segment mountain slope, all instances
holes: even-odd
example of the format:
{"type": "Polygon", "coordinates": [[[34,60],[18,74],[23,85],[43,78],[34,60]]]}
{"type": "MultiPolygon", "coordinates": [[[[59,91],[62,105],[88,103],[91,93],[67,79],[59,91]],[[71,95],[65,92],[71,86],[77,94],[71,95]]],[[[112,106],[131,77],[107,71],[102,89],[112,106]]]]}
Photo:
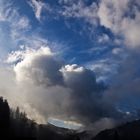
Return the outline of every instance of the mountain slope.
{"type": "Polygon", "coordinates": [[[135,120],[137,121],[130,122],[115,128],[111,129],[105,130],[96,135],[92,140],[140,140],[140,120],[135,120]]]}

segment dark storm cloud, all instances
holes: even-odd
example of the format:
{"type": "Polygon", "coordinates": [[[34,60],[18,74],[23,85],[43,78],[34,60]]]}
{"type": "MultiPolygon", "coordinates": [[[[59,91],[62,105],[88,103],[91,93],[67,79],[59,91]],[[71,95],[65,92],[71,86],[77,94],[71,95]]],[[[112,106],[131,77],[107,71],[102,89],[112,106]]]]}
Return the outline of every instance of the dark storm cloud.
{"type": "Polygon", "coordinates": [[[28,99],[32,104],[38,110],[47,117],[51,116],[68,117],[74,118],[82,122],[95,122],[95,121],[105,117],[112,117],[112,115],[118,113],[114,107],[106,102],[102,100],[102,93],[104,89],[102,84],[96,82],[96,78],[94,72],[90,70],[76,64],[70,65],[64,65],[61,61],[57,60],[55,55],[47,48],[42,48],[35,51],[28,52],[28,54],[25,53],[23,61],[19,62],[14,68],[16,73],[17,79],[20,83],[26,90],[28,94],[28,99]],[[30,83],[32,88],[28,88],[30,83]],[[34,105],[35,103],[36,101],[36,105],[34,105]]]}
{"type": "Polygon", "coordinates": [[[140,57],[139,48],[137,51],[133,51],[129,52],[128,56],[127,57],[124,62],[123,61],[120,67],[117,75],[115,76],[113,81],[108,91],[105,92],[107,92],[107,96],[111,96],[113,102],[114,101],[118,101],[123,98],[125,99],[127,96],[140,97],[140,67],[139,63],[140,57]]]}

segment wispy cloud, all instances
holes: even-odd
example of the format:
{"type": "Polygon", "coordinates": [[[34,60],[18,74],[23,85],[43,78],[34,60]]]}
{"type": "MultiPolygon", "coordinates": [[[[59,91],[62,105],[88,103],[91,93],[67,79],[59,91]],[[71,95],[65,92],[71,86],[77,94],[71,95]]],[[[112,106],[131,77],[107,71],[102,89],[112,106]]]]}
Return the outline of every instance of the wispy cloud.
{"type": "Polygon", "coordinates": [[[118,73],[119,62],[115,60],[106,58],[107,59],[102,59],[90,62],[86,64],[86,68],[87,67],[95,72],[97,80],[100,81],[106,81],[106,83],[110,82],[110,81],[114,75],[118,73]]]}
{"type": "MultiPolygon", "coordinates": [[[[140,42],[139,38],[140,34],[139,29],[140,31],[140,12],[139,8],[140,2],[136,0],[135,1],[129,0],[120,1],[122,0],[117,1],[103,0],[97,3],[96,2],[92,2],[90,5],[86,5],[83,1],[79,0],[75,2],[76,1],[70,0],[61,0],[59,1],[62,6],[62,9],[60,9],[60,12],[64,17],[71,18],[71,17],[79,19],[80,18],[84,19],[87,22],[91,25],[93,25],[103,26],[106,28],[111,30],[117,38],[119,36],[120,38],[127,47],[131,48],[135,48],[140,46],[140,42]]],[[[93,29],[92,27],[91,30],[93,29]]]]}
{"type": "Polygon", "coordinates": [[[25,16],[19,14],[18,9],[15,9],[17,8],[13,6],[12,2],[8,2],[10,3],[5,3],[2,5],[1,6],[0,18],[1,16],[0,21],[3,22],[1,21],[6,22],[8,22],[10,24],[11,28],[24,29],[24,30],[30,27],[31,26],[30,23],[29,19],[25,16]]]}
{"type": "Polygon", "coordinates": [[[119,35],[123,36],[124,40],[124,44],[125,42],[126,46],[133,47],[139,47],[140,45],[140,41],[138,36],[140,36],[140,31],[139,33],[140,27],[140,12],[138,6],[135,6],[140,4],[140,2],[135,0],[136,1],[126,0],[122,1],[118,0],[119,1],[102,0],[99,4],[98,15],[100,20],[100,24],[107,28],[108,28],[112,31],[117,35],[119,35]]]}
{"type": "Polygon", "coordinates": [[[98,37],[98,42],[101,43],[108,43],[110,41],[111,43],[111,41],[108,35],[107,34],[103,34],[103,35],[98,37]]]}
{"type": "Polygon", "coordinates": [[[6,3],[2,3],[0,6],[1,10],[0,8],[0,29],[2,30],[5,37],[5,39],[4,37],[2,42],[1,40],[1,45],[9,48],[13,45],[11,44],[15,45],[12,47],[16,47],[16,44],[17,46],[19,40],[20,40],[24,37],[26,33],[31,27],[30,21],[28,17],[24,15],[20,15],[17,8],[15,8],[11,1],[10,1],[6,3]],[[6,45],[7,43],[8,44],[5,40],[7,40],[8,37],[9,40],[9,46],[6,46],[6,45]],[[6,44],[5,45],[4,43],[5,42],[6,44]],[[6,31],[3,30],[5,29],[6,31]]]}
{"type": "Polygon", "coordinates": [[[47,13],[47,11],[51,11],[51,8],[48,6],[50,5],[48,5],[42,1],[32,0],[28,2],[31,7],[32,7],[36,18],[40,21],[41,21],[43,11],[45,11],[46,13],[44,14],[48,14],[47,13]]]}
{"type": "Polygon", "coordinates": [[[87,6],[83,1],[79,1],[79,0],[77,2],[71,1],[60,1],[60,2],[62,5],[62,9],[60,11],[61,14],[67,18],[78,18],[85,19],[85,21],[89,22],[91,24],[96,25],[97,23],[97,17],[96,13],[98,8],[97,7],[96,3],[93,3],[89,6],[87,6]]]}

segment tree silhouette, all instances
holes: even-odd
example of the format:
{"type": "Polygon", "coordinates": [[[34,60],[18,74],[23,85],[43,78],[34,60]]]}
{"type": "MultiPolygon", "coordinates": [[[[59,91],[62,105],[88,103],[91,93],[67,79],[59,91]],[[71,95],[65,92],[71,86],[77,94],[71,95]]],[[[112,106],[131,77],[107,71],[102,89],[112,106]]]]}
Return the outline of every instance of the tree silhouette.
{"type": "Polygon", "coordinates": [[[40,125],[35,122],[35,121],[28,119],[25,112],[21,112],[18,106],[15,110],[10,108],[6,99],[5,101],[1,96],[0,98],[0,139],[20,139],[40,140],[79,140],[79,137],[72,133],[69,134],[68,135],[67,130],[64,132],[61,130],[58,131],[62,131],[62,133],[58,132],[60,133],[57,132],[58,130],[57,128],[49,126],[50,125],[40,125]]]}
{"type": "Polygon", "coordinates": [[[9,106],[7,102],[7,100],[3,100],[2,96],[1,98],[0,96],[0,129],[1,135],[6,136],[8,133],[9,135],[9,131],[10,119],[10,110],[9,106]]]}

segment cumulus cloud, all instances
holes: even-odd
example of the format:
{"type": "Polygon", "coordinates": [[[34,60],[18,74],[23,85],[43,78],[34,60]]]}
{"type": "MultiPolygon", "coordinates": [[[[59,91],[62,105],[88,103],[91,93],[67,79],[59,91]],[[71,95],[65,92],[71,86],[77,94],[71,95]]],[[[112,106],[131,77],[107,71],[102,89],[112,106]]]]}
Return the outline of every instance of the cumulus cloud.
{"type": "Polygon", "coordinates": [[[29,80],[33,80],[39,84],[54,85],[59,84],[57,83],[62,83],[62,77],[60,72],[59,71],[60,67],[61,69],[61,63],[60,63],[53,58],[53,54],[51,52],[49,48],[45,48],[41,47],[38,51],[31,50],[23,54],[24,56],[23,60],[16,65],[14,69],[17,75],[17,80],[20,81],[29,80]]]}
{"type": "Polygon", "coordinates": [[[46,119],[50,117],[58,118],[66,120],[72,120],[84,123],[82,124],[93,123],[102,118],[110,118],[118,119],[119,115],[120,115],[112,104],[108,104],[105,100],[102,99],[102,94],[104,90],[104,86],[96,81],[96,78],[94,72],[84,67],[73,64],[72,65],[66,64],[58,59],[57,58],[57,54],[51,52],[51,50],[47,47],[41,47],[37,49],[31,49],[27,48],[24,50],[20,50],[16,52],[12,52],[9,56],[8,60],[13,59],[12,63],[14,65],[12,70],[14,74],[13,78],[15,82],[16,86],[14,91],[10,90],[13,92],[18,92],[19,99],[18,100],[17,105],[21,106],[27,113],[30,118],[34,118],[34,113],[37,112],[35,120],[43,122],[48,120],[46,119]],[[20,100],[21,96],[24,99],[20,100]],[[39,119],[36,119],[38,115],[39,119]],[[21,105],[24,103],[24,106],[21,105]]]}
{"type": "Polygon", "coordinates": [[[74,89],[77,95],[80,94],[81,96],[84,96],[85,93],[89,94],[94,91],[96,92],[98,90],[97,87],[98,89],[98,84],[96,83],[96,79],[94,74],[93,72],[89,70],[84,68],[85,67],[79,67],[78,65],[74,64],[72,65],[67,65],[63,67],[62,67],[61,71],[63,75],[66,85],[71,88],[74,89]],[[82,94],[83,92],[83,95],[82,94]]]}

